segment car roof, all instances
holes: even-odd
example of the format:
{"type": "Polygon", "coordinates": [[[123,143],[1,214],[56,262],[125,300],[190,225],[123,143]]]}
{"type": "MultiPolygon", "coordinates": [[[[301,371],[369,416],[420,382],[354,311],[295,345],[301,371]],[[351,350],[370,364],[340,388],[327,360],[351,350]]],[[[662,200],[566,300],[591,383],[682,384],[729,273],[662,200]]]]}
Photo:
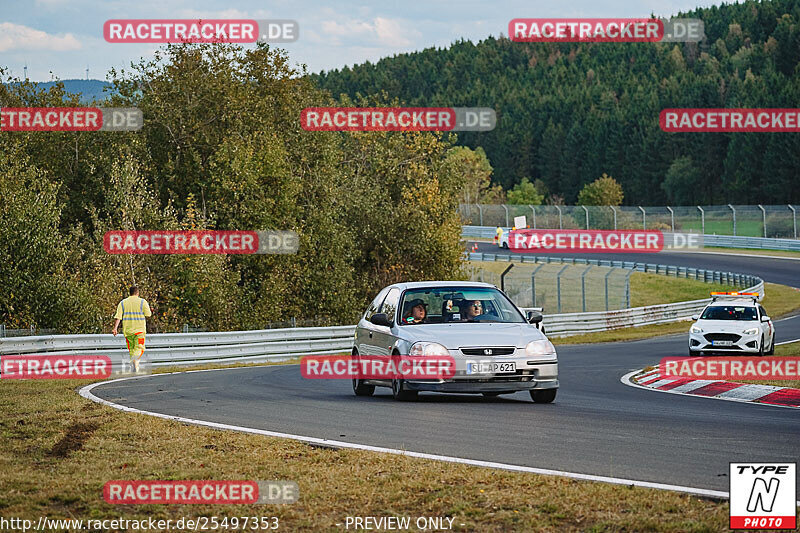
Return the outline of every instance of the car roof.
{"type": "Polygon", "coordinates": [[[708,306],[718,306],[733,305],[741,307],[754,307],[759,304],[751,299],[737,299],[733,298],[729,299],[727,298],[725,299],[718,299],[711,302],[708,306]]]}
{"type": "Polygon", "coordinates": [[[497,288],[494,285],[483,282],[461,281],[422,281],[418,282],[407,282],[394,284],[390,287],[395,287],[401,290],[425,288],[438,287],[464,287],[487,288],[497,288]]]}

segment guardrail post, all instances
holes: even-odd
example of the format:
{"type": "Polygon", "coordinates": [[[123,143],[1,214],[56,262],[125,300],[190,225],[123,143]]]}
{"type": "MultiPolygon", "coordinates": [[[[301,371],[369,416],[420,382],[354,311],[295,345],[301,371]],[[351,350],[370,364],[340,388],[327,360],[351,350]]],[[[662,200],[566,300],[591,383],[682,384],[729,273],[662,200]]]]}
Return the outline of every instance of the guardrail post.
{"type": "Polygon", "coordinates": [[[614,225],[614,229],[616,232],[617,228],[617,212],[615,207],[613,206],[608,206],[612,209],[613,213],[614,225]]]}
{"type": "Polygon", "coordinates": [[[565,264],[559,271],[557,274],[557,313],[561,313],[562,308],[561,303],[561,276],[563,272],[567,269],[569,265],[565,264]]]}
{"type": "Polygon", "coordinates": [[[758,204],[758,206],[762,212],[763,233],[765,239],[767,237],[766,214],[764,207],[760,204],[758,204]]]}
{"type": "Polygon", "coordinates": [[[6,329],[5,324],[0,324],[0,338],[4,338],[6,335],[6,329]]]}
{"type": "Polygon", "coordinates": [[[587,230],[589,230],[589,215],[588,208],[585,206],[580,206],[584,209],[585,213],[586,229],[587,230]]]}
{"type": "Polygon", "coordinates": [[[529,205],[532,211],[532,219],[533,229],[536,229],[536,213],[535,208],[533,205],[529,205]]]}
{"type": "Polygon", "coordinates": [[[563,229],[562,222],[562,213],[561,208],[557,205],[555,205],[556,208],[559,214],[559,229],[563,229]]]}
{"type": "Polygon", "coordinates": [[[704,211],[701,206],[697,206],[701,213],[701,228],[702,234],[705,234],[705,222],[704,211]]]}
{"type": "Polygon", "coordinates": [[[586,275],[592,267],[592,265],[589,265],[586,270],[583,271],[581,275],[581,283],[582,305],[582,310],[585,314],[586,310],[586,301],[585,278],[586,275]]]}
{"type": "Polygon", "coordinates": [[[672,208],[668,206],[666,206],[666,209],[670,212],[671,216],[671,230],[674,234],[675,230],[674,213],[674,212],[672,208]]]}
{"type": "Polygon", "coordinates": [[[475,204],[479,211],[479,225],[482,226],[483,226],[483,222],[482,207],[478,203],[475,204]]]}
{"type": "Polygon", "coordinates": [[[532,303],[533,301],[532,307],[537,307],[536,303],[535,282],[535,276],[539,269],[541,269],[545,264],[546,263],[542,263],[536,268],[535,268],[531,274],[531,279],[532,299],[532,303]]]}
{"type": "Polygon", "coordinates": [[[643,218],[643,230],[646,230],[646,213],[644,208],[640,206],[638,206],[639,210],[642,212],[643,218]]]}
{"type": "Polygon", "coordinates": [[[506,204],[501,204],[505,211],[506,227],[510,227],[509,218],[509,212],[506,204]]]}
{"type": "Polygon", "coordinates": [[[789,208],[793,213],[793,227],[794,239],[797,239],[797,228],[796,211],[795,209],[791,204],[787,204],[789,208]]]}
{"type": "Polygon", "coordinates": [[[727,204],[730,209],[732,210],[733,232],[733,236],[737,236],[736,216],[736,211],[734,207],[730,204],[727,204]]]}

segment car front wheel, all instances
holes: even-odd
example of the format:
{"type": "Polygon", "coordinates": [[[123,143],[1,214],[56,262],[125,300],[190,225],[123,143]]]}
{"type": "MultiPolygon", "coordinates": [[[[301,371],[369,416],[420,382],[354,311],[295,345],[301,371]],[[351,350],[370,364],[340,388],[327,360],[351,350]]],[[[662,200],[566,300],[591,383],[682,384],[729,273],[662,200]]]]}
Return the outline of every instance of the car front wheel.
{"type": "Polygon", "coordinates": [[[395,400],[402,401],[412,401],[417,399],[418,395],[418,391],[413,391],[404,389],[404,381],[401,379],[392,379],[392,395],[395,400]]]}
{"type": "Polygon", "coordinates": [[[551,403],[556,399],[557,389],[548,389],[546,390],[531,390],[530,393],[532,400],[536,403],[551,403]]]}

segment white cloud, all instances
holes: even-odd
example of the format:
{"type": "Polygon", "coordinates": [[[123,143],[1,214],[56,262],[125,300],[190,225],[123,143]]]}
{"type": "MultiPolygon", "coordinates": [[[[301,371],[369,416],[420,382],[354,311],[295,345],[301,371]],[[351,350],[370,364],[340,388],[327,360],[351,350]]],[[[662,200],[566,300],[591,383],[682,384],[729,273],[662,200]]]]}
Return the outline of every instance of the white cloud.
{"type": "Polygon", "coordinates": [[[328,20],[322,22],[322,29],[324,33],[331,37],[336,44],[340,43],[342,38],[348,38],[366,39],[375,44],[383,46],[400,47],[411,46],[415,40],[421,39],[421,33],[414,29],[405,28],[399,20],[381,17],[376,17],[372,22],[354,19],[343,22],[328,20]]]}
{"type": "Polygon", "coordinates": [[[5,22],[0,23],[0,52],[15,50],[38,50],[61,51],[69,51],[81,49],[81,43],[71,33],[63,34],[62,36],[52,35],[40,30],[21,25],[5,22]]]}

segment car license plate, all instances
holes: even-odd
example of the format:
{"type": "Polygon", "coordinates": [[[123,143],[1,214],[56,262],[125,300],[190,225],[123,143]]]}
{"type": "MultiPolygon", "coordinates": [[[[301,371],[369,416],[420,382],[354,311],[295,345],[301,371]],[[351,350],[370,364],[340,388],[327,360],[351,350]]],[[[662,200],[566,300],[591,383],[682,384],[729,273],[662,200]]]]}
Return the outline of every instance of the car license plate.
{"type": "Polygon", "coordinates": [[[516,373],[516,364],[513,362],[489,362],[473,363],[471,362],[467,364],[467,374],[493,374],[516,373]]]}
{"type": "Polygon", "coordinates": [[[732,346],[733,342],[732,341],[724,340],[716,340],[711,342],[712,346],[732,346]]]}

